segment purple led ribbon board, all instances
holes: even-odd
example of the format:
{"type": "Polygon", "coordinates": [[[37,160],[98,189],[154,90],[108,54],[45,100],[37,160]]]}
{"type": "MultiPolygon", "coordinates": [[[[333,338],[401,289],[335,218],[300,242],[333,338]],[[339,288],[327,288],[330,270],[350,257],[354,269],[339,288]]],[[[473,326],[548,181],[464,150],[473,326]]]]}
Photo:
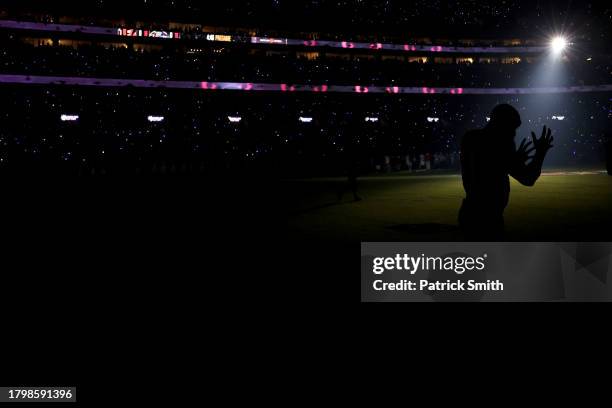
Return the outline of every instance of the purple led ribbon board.
{"type": "Polygon", "coordinates": [[[72,86],[115,87],[185,89],[199,89],[207,91],[221,90],[250,92],[254,91],[277,92],[287,93],[296,92],[328,93],[389,94],[415,94],[486,95],[543,94],[580,93],[591,92],[607,92],[612,91],[612,84],[585,86],[553,87],[513,88],[448,88],[424,87],[372,86],[358,85],[354,86],[321,84],[321,85],[277,84],[259,83],[219,82],[184,81],[165,81],[122,79],[71,77],[37,76],[18,75],[0,75],[0,84],[19,84],[42,85],[72,86]]]}

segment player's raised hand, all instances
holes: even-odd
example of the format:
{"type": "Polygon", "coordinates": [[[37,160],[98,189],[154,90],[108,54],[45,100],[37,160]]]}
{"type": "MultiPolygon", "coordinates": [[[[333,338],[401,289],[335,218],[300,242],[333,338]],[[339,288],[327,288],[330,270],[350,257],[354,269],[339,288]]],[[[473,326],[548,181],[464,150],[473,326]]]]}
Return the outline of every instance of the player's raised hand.
{"type": "Polygon", "coordinates": [[[552,130],[544,126],[541,137],[538,140],[534,132],[531,132],[533,144],[535,148],[537,156],[544,157],[547,153],[553,146],[552,143],[554,139],[552,136],[552,130]]]}
{"type": "Polygon", "coordinates": [[[524,138],[517,150],[515,156],[516,161],[523,164],[534,157],[529,155],[537,148],[531,146],[532,142],[524,138]]]}

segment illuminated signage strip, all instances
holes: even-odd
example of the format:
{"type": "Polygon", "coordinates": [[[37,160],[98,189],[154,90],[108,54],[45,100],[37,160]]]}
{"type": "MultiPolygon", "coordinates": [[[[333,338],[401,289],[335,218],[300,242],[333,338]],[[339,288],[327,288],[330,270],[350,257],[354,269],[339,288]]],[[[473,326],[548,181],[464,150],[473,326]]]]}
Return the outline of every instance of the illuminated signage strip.
{"type": "Polygon", "coordinates": [[[462,47],[427,45],[405,44],[373,43],[354,42],[340,41],[310,40],[286,39],[270,39],[263,37],[252,37],[251,42],[255,44],[290,45],[294,46],[317,47],[323,47],[349,49],[380,50],[414,52],[467,53],[539,53],[548,49],[548,47],[462,47]]]}
{"type": "Polygon", "coordinates": [[[221,42],[231,42],[233,41],[233,37],[229,35],[206,34],[206,40],[208,41],[221,42]]]}
{"type": "Polygon", "coordinates": [[[288,39],[267,38],[263,37],[252,37],[251,39],[251,43],[256,44],[264,44],[283,45],[288,45],[288,39]]]}
{"type": "Polygon", "coordinates": [[[462,95],[487,95],[552,94],[597,92],[612,92],[612,84],[585,86],[557,87],[511,88],[459,88],[425,87],[371,86],[358,85],[354,86],[336,85],[303,85],[255,83],[219,82],[165,81],[95,78],[12,75],[0,75],[0,83],[7,84],[37,84],[75,86],[113,87],[159,88],[174,89],[198,89],[208,91],[222,90],[251,92],[259,91],[289,93],[294,92],[331,93],[384,94],[424,94],[428,95],[439,94],[462,95]]]}
{"type": "Polygon", "coordinates": [[[104,35],[116,35],[116,29],[114,28],[73,25],[61,24],[53,24],[30,22],[26,22],[6,20],[0,20],[0,28],[40,31],[61,32],[73,32],[89,34],[104,35]]]}
{"type": "Polygon", "coordinates": [[[150,38],[173,39],[181,39],[181,33],[177,32],[156,30],[136,29],[120,28],[116,30],[116,31],[119,36],[128,37],[139,37],[150,38]]]}

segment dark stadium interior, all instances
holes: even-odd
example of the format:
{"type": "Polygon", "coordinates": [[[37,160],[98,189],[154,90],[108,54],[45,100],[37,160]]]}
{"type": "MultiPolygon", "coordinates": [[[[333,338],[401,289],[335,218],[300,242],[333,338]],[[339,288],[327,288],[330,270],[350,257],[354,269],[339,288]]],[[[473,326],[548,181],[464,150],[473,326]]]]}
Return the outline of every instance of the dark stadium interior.
{"type": "MultiPolygon", "coordinates": [[[[20,348],[41,350],[32,364],[18,363],[27,374],[37,362],[54,371],[46,353],[91,346],[93,358],[72,353],[72,360],[56,362],[68,371],[66,382],[113,359],[112,345],[137,351],[143,344],[124,344],[131,333],[148,328],[146,343],[163,333],[184,333],[202,349],[215,333],[200,334],[227,304],[246,299],[273,303],[274,310],[306,293],[307,302],[317,303],[340,296],[327,283],[350,277],[361,242],[454,242],[467,240],[458,225],[458,213],[465,195],[461,173],[462,143],[465,133],[488,126],[494,106],[510,103],[522,117],[515,144],[548,126],[553,132],[554,146],[545,158],[542,176],[532,188],[512,181],[510,201],[505,213],[506,241],[610,241],[612,226],[612,8],[610,2],[529,0],[461,1],[274,0],[248,1],[154,0],[0,1],[0,205],[3,259],[8,267],[1,307],[13,315],[41,317],[40,329],[15,338],[20,348]],[[52,318],[80,321],[67,329],[52,318]],[[77,319],[75,310],[88,315],[77,319]]],[[[255,315],[248,333],[238,339],[249,344],[263,329],[255,315]]],[[[178,360],[192,360],[183,346],[172,350],[178,360]]],[[[9,318],[16,332],[31,321],[9,318]]],[[[152,365],[159,363],[157,351],[142,358],[152,365]]],[[[116,376],[131,377],[127,369],[116,376]]]]}
{"type": "MultiPolygon", "coordinates": [[[[508,102],[519,110],[523,123],[520,138],[547,124],[555,131],[556,144],[544,163],[546,172],[592,172],[591,179],[605,171],[610,133],[610,8],[594,3],[558,6],[550,2],[505,1],[498,4],[462,1],[452,5],[440,2],[284,1],[202,3],[186,1],[142,1],[120,8],[114,0],[85,3],[23,1],[0,8],[0,79],[2,90],[0,173],[8,186],[24,189],[21,180],[67,190],[60,200],[81,196],[80,189],[96,191],[101,184],[119,197],[135,189],[155,195],[164,188],[202,198],[189,201],[195,212],[208,213],[210,226],[218,221],[220,231],[256,231],[248,225],[263,211],[282,237],[327,239],[334,235],[303,226],[303,210],[323,220],[335,219],[328,192],[342,186],[349,146],[364,186],[383,182],[384,177],[394,177],[398,193],[422,176],[434,177],[431,186],[459,173],[461,138],[466,131],[487,125],[492,107],[508,102]],[[550,38],[565,32],[571,42],[571,49],[554,59],[549,52],[550,38]],[[104,86],[104,79],[129,81],[121,86],[104,86]],[[91,79],[91,86],[71,86],[66,82],[91,79]],[[158,81],[153,85],[140,85],[143,80],[158,81]],[[267,90],[244,92],[262,86],[267,90]],[[305,189],[305,179],[315,180],[305,189]]],[[[552,235],[600,238],[602,231],[589,233],[594,225],[611,221],[592,214],[593,220],[559,231],[517,232],[508,239],[538,239],[552,235]]],[[[463,239],[442,234],[417,225],[454,225],[447,217],[414,217],[396,222],[416,225],[401,239],[463,239]]],[[[384,237],[388,222],[376,233],[347,229],[348,242],[384,237]]],[[[460,181],[456,179],[446,188],[447,214],[455,214],[458,204],[453,198],[460,181]]],[[[19,203],[47,200],[37,189],[10,196],[19,203]]],[[[184,204],[178,199],[169,199],[159,214],[184,204]]],[[[370,211],[385,213],[385,205],[370,211]]]]}

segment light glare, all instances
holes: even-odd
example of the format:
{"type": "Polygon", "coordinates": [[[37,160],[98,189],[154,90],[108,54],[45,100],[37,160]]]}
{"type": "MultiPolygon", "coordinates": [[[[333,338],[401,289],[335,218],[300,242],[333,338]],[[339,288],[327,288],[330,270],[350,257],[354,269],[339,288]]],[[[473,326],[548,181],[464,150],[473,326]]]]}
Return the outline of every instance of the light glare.
{"type": "Polygon", "coordinates": [[[560,54],[564,51],[567,46],[567,41],[564,37],[558,36],[553,39],[551,43],[551,47],[554,53],[556,54],[560,54]]]}

